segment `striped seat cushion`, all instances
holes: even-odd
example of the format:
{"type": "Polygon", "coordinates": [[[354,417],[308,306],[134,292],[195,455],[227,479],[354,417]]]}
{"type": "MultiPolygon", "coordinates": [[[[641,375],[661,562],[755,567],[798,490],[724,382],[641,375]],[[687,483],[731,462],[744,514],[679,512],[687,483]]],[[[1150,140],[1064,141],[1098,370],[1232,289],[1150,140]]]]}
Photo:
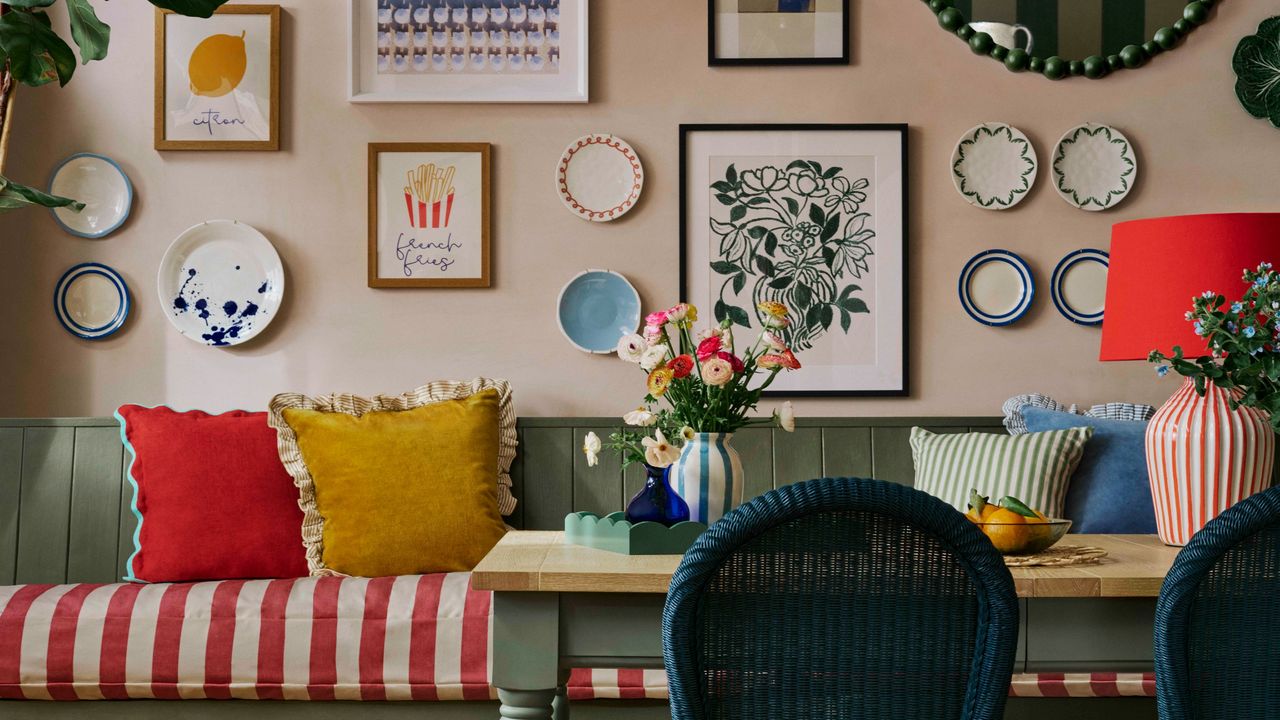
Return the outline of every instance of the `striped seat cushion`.
{"type": "MultiPolygon", "coordinates": [[[[491,594],[469,588],[469,572],[388,578],[311,578],[183,584],[35,585],[0,587],[0,698],[59,700],[159,698],[346,700],[482,700],[496,697],[489,683],[491,594]]],[[[578,670],[571,675],[570,697],[666,698],[665,677],[660,671],[578,670]]]]}
{"type": "Polygon", "coordinates": [[[971,490],[975,489],[994,503],[1007,496],[1013,496],[1051,517],[1062,518],[1064,501],[1070,479],[1082,456],[1085,445],[1094,430],[1087,427],[1011,436],[986,433],[936,434],[915,426],[911,431],[910,440],[916,472],[914,487],[939,498],[963,513],[967,508],[971,490]]]}

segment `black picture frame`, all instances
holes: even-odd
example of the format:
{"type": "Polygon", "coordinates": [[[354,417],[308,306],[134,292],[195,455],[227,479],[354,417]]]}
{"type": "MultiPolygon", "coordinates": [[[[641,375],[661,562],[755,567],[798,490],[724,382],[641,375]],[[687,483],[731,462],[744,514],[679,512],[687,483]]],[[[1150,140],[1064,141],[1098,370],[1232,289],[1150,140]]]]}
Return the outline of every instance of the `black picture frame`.
{"type": "Polygon", "coordinates": [[[690,134],[698,132],[778,131],[791,132],[822,131],[853,131],[897,132],[900,136],[902,179],[901,195],[902,201],[902,262],[901,271],[902,337],[901,387],[887,390],[865,390],[835,389],[831,390],[765,391],[763,397],[793,398],[814,397],[909,397],[911,389],[910,286],[910,239],[909,125],[905,123],[804,124],[776,124],[713,123],[709,124],[680,124],[679,129],[679,255],[678,264],[680,297],[682,302],[697,302],[690,295],[688,274],[689,222],[688,202],[689,198],[689,173],[688,141],[690,134]]]}
{"type": "Polygon", "coordinates": [[[850,9],[850,0],[842,0],[842,51],[840,56],[803,58],[721,58],[716,55],[716,14],[716,0],[708,0],[708,66],[715,67],[802,66],[811,66],[850,65],[850,26],[851,22],[850,9]]]}

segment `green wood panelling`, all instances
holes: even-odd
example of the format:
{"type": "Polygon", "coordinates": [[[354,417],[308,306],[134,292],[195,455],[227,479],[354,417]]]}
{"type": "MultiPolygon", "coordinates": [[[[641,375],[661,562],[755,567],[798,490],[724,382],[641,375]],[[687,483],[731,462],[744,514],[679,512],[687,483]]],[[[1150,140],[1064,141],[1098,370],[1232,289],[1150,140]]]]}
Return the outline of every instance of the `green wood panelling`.
{"type": "MultiPolygon", "coordinates": [[[[1130,44],[1140,45],[1150,37],[1146,35],[1146,3],[1132,0],[1102,0],[1102,36],[1098,54],[1107,54],[1118,53],[1120,49],[1130,44]]],[[[1169,25],[1179,16],[1173,14],[1168,20],[1169,25]]]]}
{"type": "Polygon", "coordinates": [[[14,583],[18,544],[20,488],[23,432],[22,428],[0,428],[0,584],[10,584],[14,583]]]}
{"type": "Polygon", "coordinates": [[[580,447],[574,447],[574,431],[572,427],[540,427],[525,429],[524,436],[525,443],[521,449],[524,459],[524,478],[526,486],[523,498],[525,529],[562,529],[564,516],[573,511],[573,485],[574,453],[580,453],[580,447]]]}
{"type": "Polygon", "coordinates": [[[618,427],[595,426],[574,428],[573,435],[572,507],[570,511],[583,511],[592,512],[602,516],[623,508],[623,497],[622,460],[619,452],[607,449],[601,452],[596,466],[590,467],[582,450],[587,433],[593,432],[604,442],[608,443],[610,435],[618,431],[618,427]]]}
{"type": "Polygon", "coordinates": [[[67,577],[90,582],[112,582],[119,578],[118,547],[120,518],[117,512],[103,512],[119,507],[121,497],[120,472],[123,450],[119,434],[114,428],[89,427],[75,429],[67,577]]]}
{"type": "Polygon", "coordinates": [[[68,539],[75,432],[75,427],[42,427],[25,430],[24,437],[19,510],[20,514],[18,548],[15,581],[19,583],[61,583],[67,580],[68,539]]]}
{"type": "Polygon", "coordinates": [[[872,477],[872,461],[871,432],[869,428],[827,428],[823,431],[822,446],[822,475],[828,477],[872,477]]]}
{"type": "Polygon", "coordinates": [[[797,428],[792,434],[777,429],[774,433],[774,486],[779,487],[823,476],[822,446],[822,430],[818,428],[797,428]]]}
{"type": "MultiPolygon", "coordinates": [[[[136,521],[131,509],[132,489],[126,478],[128,458],[121,445],[116,422],[110,418],[57,418],[25,420],[0,420],[0,584],[18,581],[112,581],[121,577],[131,552],[136,521]]],[[[742,458],[746,478],[744,496],[747,500],[779,485],[825,476],[860,476],[910,482],[913,472],[906,440],[910,426],[923,424],[938,432],[987,431],[1002,432],[998,418],[855,418],[801,418],[795,434],[773,427],[751,427],[738,432],[732,441],[742,458]]],[[[603,439],[618,428],[617,418],[522,418],[519,423],[520,450],[512,467],[513,493],[519,502],[508,522],[514,527],[530,529],[561,529],[564,515],[576,509],[603,513],[618,510],[644,483],[644,470],[638,464],[623,472],[618,454],[605,452],[598,467],[588,468],[580,448],[587,432],[594,431],[603,439]]]]}

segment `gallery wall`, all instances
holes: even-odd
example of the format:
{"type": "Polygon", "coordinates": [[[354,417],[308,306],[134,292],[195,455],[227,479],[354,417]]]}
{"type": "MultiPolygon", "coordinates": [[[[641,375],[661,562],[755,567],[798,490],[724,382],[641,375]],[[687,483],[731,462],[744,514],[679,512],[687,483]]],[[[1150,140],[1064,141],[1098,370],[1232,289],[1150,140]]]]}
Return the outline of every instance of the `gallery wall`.
{"type": "Polygon", "coordinates": [[[634,407],[642,394],[640,371],[613,358],[585,355],[560,336],[553,310],[562,284],[585,268],[609,268],[630,277],[648,309],[673,303],[678,288],[678,124],[682,122],[905,122],[910,124],[911,397],[903,399],[820,399],[796,403],[808,415],[993,415],[1013,393],[1040,392],[1083,404],[1113,400],[1159,403],[1175,389],[1143,363],[1097,363],[1099,329],[1071,325],[1052,308],[1046,283],[1057,259],[1079,247],[1107,248],[1112,223],[1135,218],[1197,212],[1275,210],[1280,132],[1239,109],[1230,62],[1235,44],[1271,12],[1259,3],[1228,3],[1181,48],[1142,69],[1095,82],[1011,74],[942,31],[924,3],[901,0],[852,0],[852,65],[802,68],[707,68],[706,4],[701,0],[594,0],[591,5],[590,105],[354,105],[347,103],[347,0],[284,2],[281,152],[158,152],[152,147],[153,16],[142,2],[98,3],[99,14],[113,27],[110,57],[79,69],[68,88],[21,89],[6,173],[39,185],[59,160],[79,150],[103,153],[119,161],[137,187],[133,215],[123,229],[104,241],[72,238],[40,210],[0,216],[0,416],[102,415],[125,402],[211,409],[262,408],[275,391],[395,393],[431,379],[491,375],[513,380],[522,415],[615,415],[634,407]],[[366,143],[392,141],[493,143],[493,288],[485,290],[376,290],[366,287],[366,143]],[[239,219],[263,231],[279,250],[288,274],[284,309],[266,333],[242,347],[222,350],[199,345],[174,332],[156,298],[155,274],[166,247],[184,228],[213,217],[239,219]],[[1085,213],[1059,200],[1043,173],[1027,201],[1005,213],[972,209],[952,187],[948,158],[962,132],[981,121],[1005,121],[1025,131],[1045,159],[1062,132],[1085,120],[1115,125],[1137,147],[1141,177],[1126,203],[1110,212],[1085,213]],[[646,185],[639,207],[618,222],[589,225],[564,209],[552,186],[553,165],[571,139],[592,132],[612,132],[631,142],[645,163],[646,185]],[[60,328],[50,308],[54,282],[67,267],[88,260],[118,268],[134,292],[134,313],[123,331],[101,343],[78,340],[60,328]],[[1029,261],[1040,285],[1034,308],[1019,324],[1003,329],[980,326],[963,313],[956,296],[956,277],[969,256],[989,248],[1010,249],[1029,261]]]}

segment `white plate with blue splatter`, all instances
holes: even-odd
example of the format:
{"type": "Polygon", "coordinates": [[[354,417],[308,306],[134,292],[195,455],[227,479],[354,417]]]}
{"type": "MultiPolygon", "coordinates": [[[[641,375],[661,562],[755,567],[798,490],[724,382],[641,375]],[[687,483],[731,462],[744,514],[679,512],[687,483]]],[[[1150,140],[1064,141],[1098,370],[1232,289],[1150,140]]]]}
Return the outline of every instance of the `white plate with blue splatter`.
{"type": "Polygon", "coordinates": [[[202,344],[219,347],[239,345],[261,333],[277,315],[283,298],[284,274],[279,255],[264,235],[249,225],[231,220],[213,220],[191,227],[176,238],[166,251],[158,273],[159,299],[171,323],[186,337],[202,344]]]}

